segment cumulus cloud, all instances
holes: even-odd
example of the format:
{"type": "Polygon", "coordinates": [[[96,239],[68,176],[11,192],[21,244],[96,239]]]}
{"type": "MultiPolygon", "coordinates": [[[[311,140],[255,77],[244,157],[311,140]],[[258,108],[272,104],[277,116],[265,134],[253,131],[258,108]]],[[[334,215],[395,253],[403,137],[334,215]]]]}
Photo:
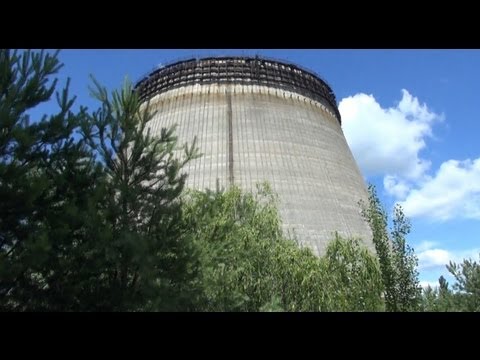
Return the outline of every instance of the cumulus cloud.
{"type": "Polygon", "coordinates": [[[426,147],[425,139],[432,135],[432,125],[442,117],[429,110],[426,104],[420,104],[419,100],[403,88],[402,98],[396,107],[382,108],[373,95],[369,95],[362,93],[342,99],[339,104],[339,110],[342,116],[343,130],[350,147],[365,176],[386,175],[386,190],[393,195],[406,195],[408,186],[407,181],[413,181],[421,178],[430,167],[430,162],[420,156],[420,151],[426,147]]]}
{"type": "Polygon", "coordinates": [[[443,249],[430,249],[419,253],[417,255],[419,262],[419,269],[425,269],[435,267],[442,267],[449,263],[451,256],[449,252],[443,249]]]}
{"type": "Polygon", "coordinates": [[[469,159],[464,161],[448,160],[441,165],[435,176],[424,181],[417,188],[410,191],[404,201],[400,202],[404,209],[406,215],[412,217],[426,217],[437,220],[443,221],[456,218],[480,219],[480,158],[473,161],[469,159]]]}
{"type": "Polygon", "coordinates": [[[433,241],[424,241],[419,244],[420,245],[415,246],[415,250],[417,253],[425,251],[433,248],[438,245],[438,243],[433,241]]]}
{"type": "MultiPolygon", "coordinates": [[[[422,156],[421,152],[426,146],[426,139],[432,136],[432,128],[435,123],[443,120],[443,115],[437,114],[403,88],[401,99],[395,107],[383,108],[372,95],[361,93],[342,99],[339,104],[339,109],[342,116],[343,130],[357,162],[365,176],[383,176],[384,190],[403,206],[406,215],[410,217],[422,217],[443,221],[455,218],[480,219],[480,158],[472,160],[450,160],[443,162],[434,175],[430,175],[430,161],[422,156]]],[[[442,253],[436,252],[424,256],[442,257],[442,253]]]]}
{"type": "Polygon", "coordinates": [[[386,175],[384,178],[383,183],[384,187],[388,193],[394,196],[399,199],[404,199],[410,190],[410,186],[408,182],[396,176],[386,175]]]}
{"type": "Polygon", "coordinates": [[[461,263],[465,259],[471,258],[476,260],[480,251],[479,248],[451,251],[435,247],[438,243],[428,241],[420,244],[416,249],[416,253],[419,261],[418,268],[419,270],[423,270],[435,268],[444,268],[451,261],[458,263],[461,263]]]}

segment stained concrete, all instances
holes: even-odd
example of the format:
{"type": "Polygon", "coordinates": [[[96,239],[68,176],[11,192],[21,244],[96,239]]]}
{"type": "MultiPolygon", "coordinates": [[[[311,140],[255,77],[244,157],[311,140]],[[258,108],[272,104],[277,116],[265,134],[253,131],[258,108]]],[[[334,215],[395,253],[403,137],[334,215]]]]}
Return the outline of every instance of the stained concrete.
{"type": "Polygon", "coordinates": [[[323,254],[327,243],[332,239],[335,231],[344,236],[361,237],[372,250],[371,231],[361,216],[359,202],[368,200],[365,184],[346,141],[339,122],[327,108],[318,102],[293,92],[263,86],[218,84],[202,85],[197,84],[171,90],[157,95],[150,101],[152,109],[158,111],[150,124],[152,132],[159,134],[162,128],[176,124],[179,144],[190,143],[197,137],[197,145],[203,156],[187,165],[185,169],[188,174],[187,186],[196,189],[215,189],[218,182],[221,187],[227,187],[233,183],[247,190],[255,190],[255,184],[267,180],[279,196],[284,230],[288,232],[294,231],[301,244],[308,246],[318,255],[323,254]]]}

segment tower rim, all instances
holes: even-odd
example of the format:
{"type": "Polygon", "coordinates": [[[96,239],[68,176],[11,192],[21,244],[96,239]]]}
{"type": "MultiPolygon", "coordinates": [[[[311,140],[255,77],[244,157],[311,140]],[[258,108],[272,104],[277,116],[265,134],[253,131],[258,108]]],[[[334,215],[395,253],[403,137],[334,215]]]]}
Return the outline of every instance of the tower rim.
{"type": "Polygon", "coordinates": [[[328,83],[314,72],[294,64],[266,57],[226,56],[194,58],[174,62],[155,69],[138,81],[134,88],[139,94],[141,100],[146,101],[157,95],[176,88],[197,84],[201,85],[218,84],[232,84],[266,86],[296,93],[305,96],[321,103],[334,113],[341,126],[341,117],[338,109],[334,92],[328,83]]]}

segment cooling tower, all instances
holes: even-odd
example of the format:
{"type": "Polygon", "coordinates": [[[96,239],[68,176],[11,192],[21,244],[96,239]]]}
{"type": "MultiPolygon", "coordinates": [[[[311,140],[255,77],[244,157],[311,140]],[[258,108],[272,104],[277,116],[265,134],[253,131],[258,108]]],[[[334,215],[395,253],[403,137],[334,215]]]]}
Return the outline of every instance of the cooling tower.
{"type": "Polygon", "coordinates": [[[153,134],[159,134],[162,128],[177,124],[177,134],[180,144],[191,143],[196,135],[198,148],[203,155],[185,168],[188,174],[187,187],[198,189],[225,187],[234,184],[246,190],[254,190],[258,182],[268,181],[279,197],[284,230],[295,234],[300,243],[309,247],[320,256],[335,232],[348,237],[362,237],[367,245],[372,248],[370,229],[363,219],[358,201],[368,199],[365,184],[342,132],[341,119],[332,90],[325,82],[313,73],[294,65],[262,58],[229,57],[183,60],[156,70],[137,83],[136,88],[143,101],[150,100],[151,109],[158,111],[149,126],[153,134]]]}

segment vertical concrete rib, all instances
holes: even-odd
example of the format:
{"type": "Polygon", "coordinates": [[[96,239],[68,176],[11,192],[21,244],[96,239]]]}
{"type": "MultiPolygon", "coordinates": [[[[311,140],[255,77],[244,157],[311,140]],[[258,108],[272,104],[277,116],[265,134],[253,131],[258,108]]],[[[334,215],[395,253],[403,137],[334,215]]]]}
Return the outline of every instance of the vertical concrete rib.
{"type": "Polygon", "coordinates": [[[227,114],[228,134],[228,159],[229,179],[229,183],[231,186],[234,185],[234,165],[233,142],[233,135],[232,112],[232,103],[231,88],[227,84],[226,91],[227,109],[226,116],[227,114]]]}

